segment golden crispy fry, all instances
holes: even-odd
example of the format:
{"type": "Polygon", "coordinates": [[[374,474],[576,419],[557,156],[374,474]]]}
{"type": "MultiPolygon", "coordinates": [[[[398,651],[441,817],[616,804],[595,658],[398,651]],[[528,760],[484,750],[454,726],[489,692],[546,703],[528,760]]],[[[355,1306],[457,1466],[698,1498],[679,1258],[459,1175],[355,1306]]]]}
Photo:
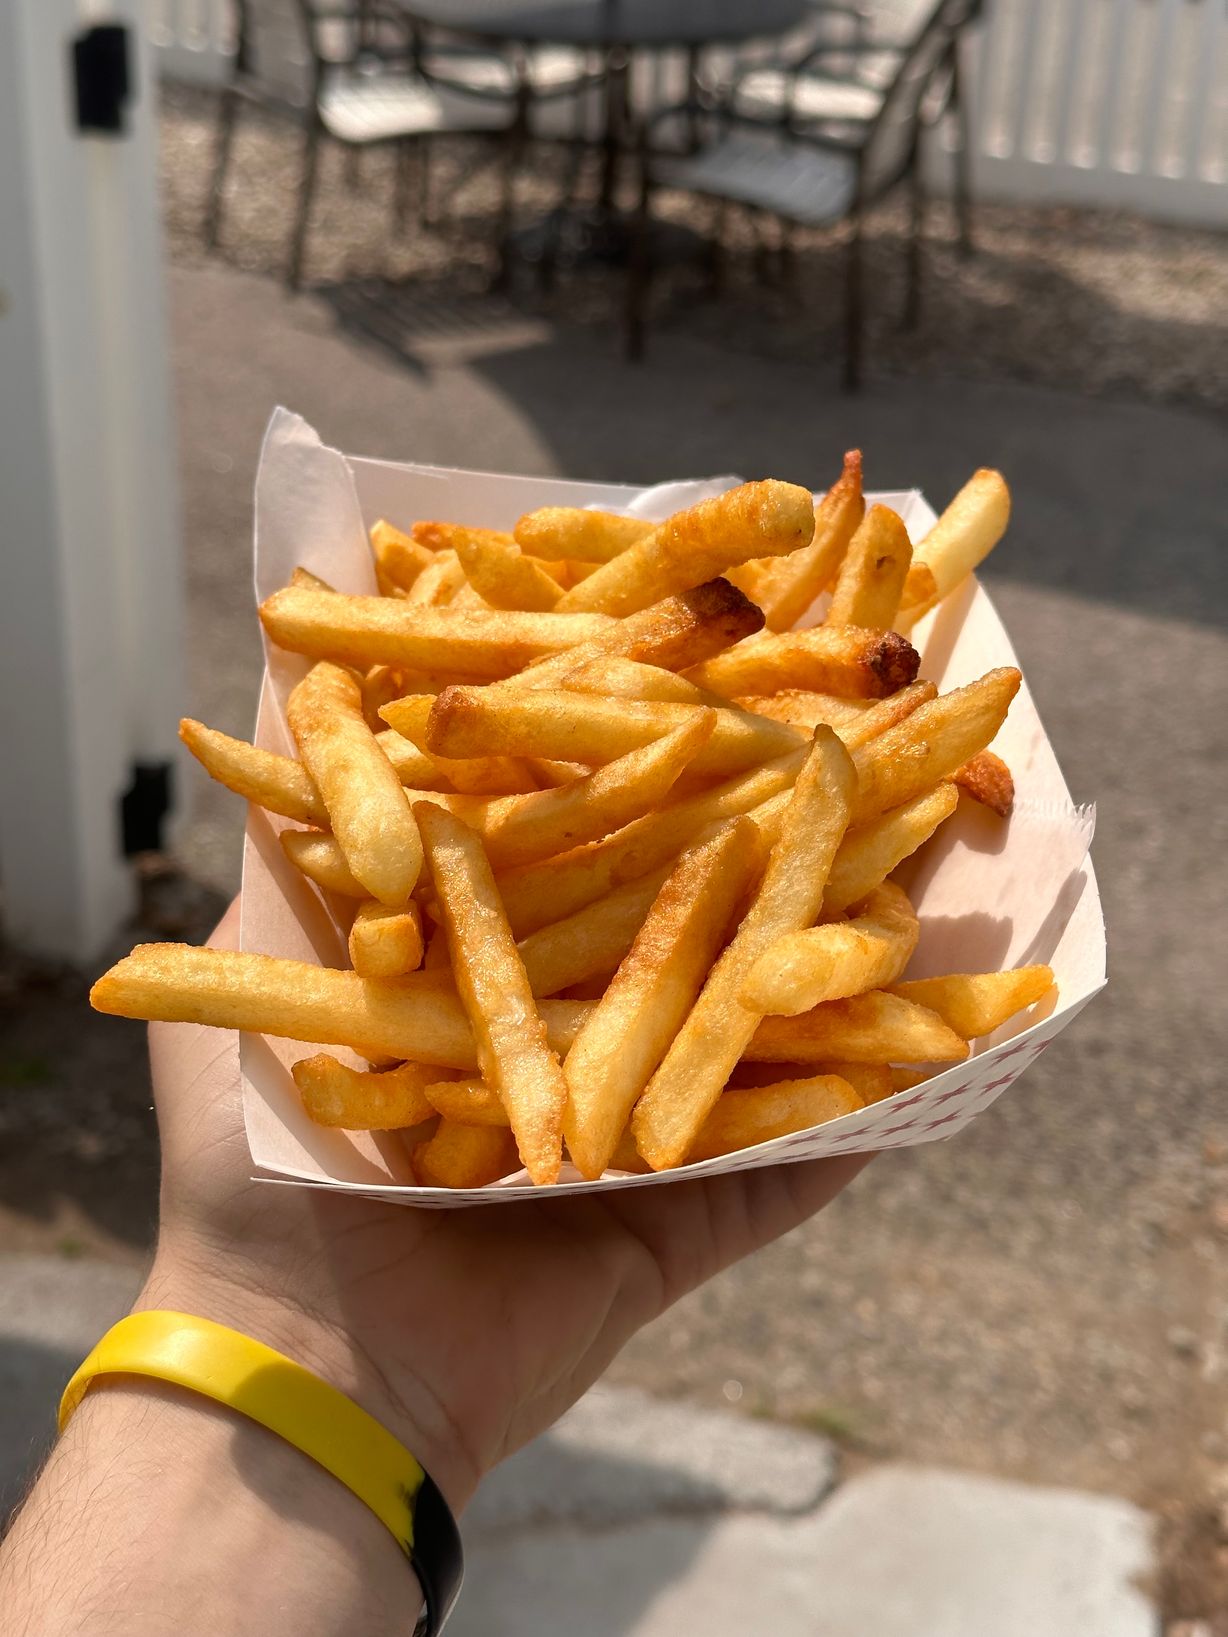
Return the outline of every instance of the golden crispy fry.
{"type": "Polygon", "coordinates": [[[535,1184],[555,1182],[561,1161],[562,1120],[567,1091],[558,1058],[547,1044],[546,1027],[538,1011],[522,961],[514,943],[481,842],[460,820],[424,802],[414,809],[421,828],[437,897],[447,931],[456,987],[472,1029],[482,1075],[504,1102],[522,1161],[535,1184]]]}
{"type": "Polygon", "coordinates": [[[563,594],[559,584],[530,557],[525,555],[515,546],[492,540],[480,530],[458,532],[454,548],[468,582],[489,606],[502,609],[547,611],[553,608],[563,594]]]}
{"type": "Polygon", "coordinates": [[[824,625],[818,628],[752,636],[686,672],[689,679],[726,697],[756,693],[771,694],[783,688],[798,688],[834,694],[846,698],[883,698],[914,681],[920,658],[910,644],[896,632],[824,625]]]}
{"type": "Polygon", "coordinates": [[[850,753],[902,721],[922,704],[937,698],[937,686],[930,681],[917,681],[884,699],[871,702],[853,722],[838,724],[835,729],[850,753]]]}
{"type": "Polygon", "coordinates": [[[273,594],[260,608],[261,619],[273,642],[288,650],[365,667],[380,663],[491,678],[510,676],[535,659],[569,649],[610,629],[606,616],[590,614],[569,615],[419,607],[400,599],[346,596],[290,586],[273,594]]]}
{"type": "Polygon", "coordinates": [[[587,662],[561,679],[561,685],[565,690],[609,697],[720,707],[728,706],[728,701],[701,688],[674,673],[661,667],[619,657],[606,657],[587,662]]]}
{"type": "Polygon", "coordinates": [[[608,562],[655,531],[657,525],[647,520],[602,511],[564,507],[544,507],[523,516],[515,527],[515,539],[523,551],[540,557],[572,559],[597,564],[608,562]]]}
{"type": "Polygon", "coordinates": [[[1013,807],[1014,795],[1014,780],[1009,768],[1003,759],[989,750],[978,753],[951,775],[953,784],[978,802],[987,806],[1001,817],[1008,817],[1013,807]]]}
{"type": "Polygon", "coordinates": [[[808,751],[805,747],[639,820],[608,838],[542,864],[504,874],[499,878],[505,909],[517,937],[524,937],[554,918],[569,915],[614,889],[676,859],[704,827],[755,810],[780,792],[790,790],[808,751]]]}
{"type": "Polygon", "coordinates": [[[415,607],[436,608],[448,606],[467,583],[464,570],[454,549],[440,551],[431,557],[430,562],[417,577],[405,596],[405,600],[415,607]]]}
{"type": "Polygon", "coordinates": [[[952,785],[945,783],[907,803],[893,809],[871,823],[846,835],[833,865],[823,903],[823,917],[834,917],[863,900],[907,857],[919,848],[958,806],[958,794],[952,785]]]}
{"type": "Polygon", "coordinates": [[[379,665],[370,667],[360,679],[360,686],[364,716],[368,726],[377,735],[385,728],[378,714],[383,705],[411,691],[409,674],[389,666],[379,665]]]}
{"type": "Polygon", "coordinates": [[[291,586],[336,594],[335,588],[329,583],[301,565],[293,570],[290,582],[291,586]]]}
{"type": "Polygon", "coordinates": [[[516,677],[514,686],[527,688],[558,687],[566,675],[592,660],[607,656],[624,657],[677,672],[699,663],[762,628],[764,618],[757,606],[727,580],[716,579],[620,620],[609,621],[599,636],[579,642],[573,648],[537,662],[516,677]]]}
{"type": "Polygon", "coordinates": [[[459,1125],[489,1126],[509,1130],[507,1112],[497,1094],[482,1079],[464,1078],[438,1081],[426,1085],[425,1097],[435,1110],[445,1119],[459,1125]]]}
{"type": "Polygon", "coordinates": [[[332,836],[317,831],[285,829],[279,833],[280,844],[291,863],[321,888],[345,898],[364,900],[371,897],[367,890],[353,875],[338,844],[332,836]]]}
{"type": "Polygon", "coordinates": [[[814,536],[811,544],[785,557],[761,563],[753,595],[763,609],[768,629],[777,632],[791,630],[835,577],[865,512],[862,490],[862,461],[859,449],[845,453],[842,474],[815,509],[814,536]]]}
{"type": "Polygon", "coordinates": [[[868,1106],[887,1099],[893,1094],[895,1088],[892,1069],[886,1064],[868,1064],[837,1062],[827,1062],[818,1066],[817,1073],[839,1076],[848,1082],[862,1099],[863,1105],[868,1106]]]}
{"type": "Polygon", "coordinates": [[[370,541],[380,583],[404,591],[410,590],[421,574],[433,561],[432,552],[381,518],[370,529],[370,541]]]}
{"type": "Polygon", "coordinates": [[[414,819],[400,783],[363,718],[361,693],[352,673],[322,661],[291,691],[286,715],[305,764],[326,806],[336,839],[354,876],[380,901],[392,907],[403,906],[416,883],[422,864],[422,849],[414,819]]]}
{"type": "Polygon", "coordinates": [[[472,526],[451,522],[421,521],[414,522],[411,529],[412,539],[433,552],[441,552],[454,549],[457,537],[461,534],[481,534],[493,542],[508,545],[513,544],[513,537],[506,532],[490,529],[477,529],[472,526]]]}
{"type": "MultiPolygon", "coordinates": [[[[771,695],[754,694],[735,696],[731,702],[743,709],[796,727],[810,735],[821,722],[840,730],[855,721],[871,707],[872,701],[861,699],[843,699],[831,694],[800,689],[787,689],[771,695]]],[[[720,695],[707,695],[716,698],[720,695]]]]}
{"type": "Polygon", "coordinates": [[[508,794],[533,791],[538,788],[537,782],[524,762],[518,759],[502,757],[451,759],[432,757],[391,728],[384,728],[376,734],[376,741],[392,765],[401,783],[407,787],[422,790],[449,788],[468,794],[508,794]]]}
{"type": "MultiPolygon", "coordinates": [[[[525,753],[600,764],[624,755],[701,716],[706,707],[604,698],[558,690],[511,690],[456,687],[447,689],[432,702],[418,696],[385,706],[383,719],[432,753],[451,756],[525,753]]],[[[710,713],[716,721],[710,739],[692,762],[691,772],[712,776],[748,769],[805,743],[802,735],[789,727],[727,707],[710,713]]]]}
{"type": "Polygon", "coordinates": [[[900,604],[900,619],[913,622],[972,573],[1005,532],[1010,516],[1010,492],[1000,473],[982,468],[968,481],[916,548],[900,604]]]}
{"type": "Polygon", "coordinates": [[[942,1065],[928,1066],[920,1069],[892,1064],[889,1071],[891,1079],[891,1094],[895,1095],[924,1083],[942,1070],[942,1065]]]}
{"type": "Polygon", "coordinates": [[[808,491],[775,479],[740,486],[678,513],[567,592],[558,604],[560,610],[593,611],[624,615],[646,607],[668,595],[695,587],[731,566],[755,558],[781,555],[808,544],[814,529],[813,503],[808,491]]]}
{"type": "Polygon", "coordinates": [[[489,1127],[459,1125],[443,1118],[432,1138],[414,1147],[411,1158],[415,1175],[420,1185],[428,1187],[475,1189],[484,1187],[517,1169],[516,1149],[510,1131],[489,1127]]]}
{"type": "Polygon", "coordinates": [[[582,1175],[593,1180],[604,1172],[635,1103],[693,1005],[735,908],[759,867],[760,851],[751,821],[740,817],[721,827],[717,835],[684,854],[662,888],[630,950],[608,988],[580,1032],[563,1065],[569,1092],[564,1128],[568,1152],[582,1175]]]}
{"type": "MultiPolygon", "coordinates": [[[[960,1036],[969,1040],[991,1033],[1016,1013],[1040,1000],[1054,984],[1053,971],[1046,965],[1030,965],[1011,970],[978,974],[958,974],[911,981],[893,986],[890,993],[932,1009],[960,1036]]],[[[891,1054],[909,1061],[920,1061],[924,1054],[891,1054]]]]}
{"type": "MultiPolygon", "coordinates": [[[[90,1004],[100,1012],[155,1021],[182,1021],[352,1048],[367,1058],[409,1059],[472,1072],[478,1066],[474,1041],[459,999],[441,988],[434,974],[412,974],[399,980],[364,980],[354,972],[250,953],[172,944],[141,944],[100,978],[91,991],[90,1004]]],[[[539,1007],[552,1049],[566,1051],[589,1008],[582,1002],[542,1001],[539,1007]]]]}
{"type": "Polygon", "coordinates": [[[806,1130],[866,1106],[852,1084],[831,1073],[754,1088],[726,1090],[721,1094],[704,1121],[686,1156],[686,1163],[694,1163],[728,1154],[786,1135],[806,1130]]]}
{"type": "Polygon", "coordinates": [[[747,1061],[818,1063],[835,1060],[878,1064],[885,1061],[961,1061],[969,1055],[968,1045],[935,1011],[888,992],[874,991],[827,1003],[794,1018],[768,1017],[760,1024],[744,1055],[747,1061]]]}
{"type": "Polygon", "coordinates": [[[322,1053],[294,1064],[291,1071],[309,1117],[318,1124],[352,1130],[381,1130],[409,1128],[432,1117],[435,1111],[423,1088],[440,1074],[438,1069],[409,1061],[386,1071],[360,1071],[344,1065],[328,1054],[322,1053]]]}
{"type": "Polygon", "coordinates": [[[523,761],[541,788],[558,788],[586,775],[592,770],[587,764],[573,763],[540,757],[530,757],[523,761]]]}
{"type": "Polygon", "coordinates": [[[528,864],[603,837],[642,816],[663,801],[681,773],[696,760],[713,735],[717,712],[701,709],[671,732],[598,768],[594,773],[553,789],[489,801],[479,827],[491,866],[503,869],[528,864]]]}
{"type": "Polygon", "coordinates": [[[422,962],[424,947],[420,909],[411,901],[405,908],[391,909],[375,901],[360,904],[349,933],[348,947],[352,966],[361,976],[371,978],[391,978],[416,970],[422,962]]]}
{"type": "Polygon", "coordinates": [[[682,1161],[757,1027],[760,1015],[741,1000],[746,976],[763,951],[781,936],[813,923],[820,909],[824,886],[847,822],[856,787],[853,765],[833,730],[821,724],[793,789],[777,844],[772,848],[763,881],[727,948],[713,968],[697,1000],[636,1107],[631,1125],[638,1149],[653,1169],[662,1169],[682,1161]]]}
{"type": "Polygon", "coordinates": [[[1011,666],[992,670],[974,683],[956,689],[920,706],[902,721],[853,752],[859,785],[853,823],[860,827],[884,812],[908,801],[951,776],[957,768],[986,747],[1000,729],[1021,680],[1021,672],[1011,666]]]}
{"type": "Polygon", "coordinates": [[[779,938],[766,949],[748,973],[740,998],[747,1007],[766,1015],[797,1015],[822,1003],[890,985],[900,976],[916,948],[920,926],[905,893],[889,881],[874,889],[856,919],[807,927],[779,938]]]}
{"type": "Polygon", "coordinates": [[[306,823],[328,825],[326,808],[309,773],[300,762],[232,738],[187,717],[180,722],[179,737],[214,779],[247,800],[273,812],[306,823]]]}
{"type": "Polygon", "coordinates": [[[565,918],[547,924],[517,942],[535,996],[553,995],[590,979],[611,975],[629,950],[670,870],[662,868],[616,889],[565,918]]]}
{"type": "Polygon", "coordinates": [[[886,506],[871,507],[852,539],[834,588],[831,605],[824,622],[828,625],[887,629],[894,621],[911,559],[912,550],[907,531],[900,517],[886,506]]]}

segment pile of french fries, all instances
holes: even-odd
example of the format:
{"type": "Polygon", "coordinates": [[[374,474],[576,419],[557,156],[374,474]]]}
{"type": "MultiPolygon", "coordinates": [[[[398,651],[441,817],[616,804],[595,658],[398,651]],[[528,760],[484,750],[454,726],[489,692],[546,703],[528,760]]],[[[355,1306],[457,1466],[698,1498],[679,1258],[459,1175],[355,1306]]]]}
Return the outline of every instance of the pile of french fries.
{"type": "Polygon", "coordinates": [[[670,1168],[731,1153],[868,1106],[968,1055],[969,1045],[1050,990],[1049,967],[900,981],[920,935],[916,913],[892,874],[954,812],[962,794],[1008,816],[1013,793],[1009,768],[989,750],[1021,679],[1007,667],[939,696],[907,638],[914,622],[964,582],[1006,529],[1010,495],[997,472],[979,470],[915,549],[895,512],[863,501],[861,453],[852,451],[825,497],[777,480],[748,483],[654,523],[606,512],[550,507],[528,513],[507,533],[434,521],[370,531],[379,596],[344,596],[301,568],[259,611],[270,640],[312,662],[287,703],[295,760],[185,720],[181,737],[214,779],[291,823],[279,835],[288,860],[318,887],[347,934],[351,971],[186,945],[141,945],[94,985],[92,1005],[116,1015],[200,1023],[352,1049],[368,1069],[322,1053],[295,1063],[292,1075],[312,1120],[350,1130],[405,1130],[422,1186],[482,1188],[522,1167],[537,1186],[557,1181],[564,1152],[583,1177],[670,1168]],[[818,626],[794,628],[825,592],[831,599],[818,626]]]}

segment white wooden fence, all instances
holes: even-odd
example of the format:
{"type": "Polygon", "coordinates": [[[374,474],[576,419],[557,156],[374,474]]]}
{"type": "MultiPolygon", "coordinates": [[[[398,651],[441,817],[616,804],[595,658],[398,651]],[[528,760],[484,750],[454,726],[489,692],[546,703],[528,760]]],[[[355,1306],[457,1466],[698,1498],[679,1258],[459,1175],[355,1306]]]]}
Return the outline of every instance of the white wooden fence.
{"type": "MultiPolygon", "coordinates": [[[[1228,0],[988,0],[986,21],[969,48],[969,76],[973,105],[975,179],[979,197],[1132,209],[1153,217],[1211,226],[1228,226],[1228,0]]],[[[226,78],[232,48],[229,0],[145,0],[151,36],[166,75],[214,85],[226,78]]]]}

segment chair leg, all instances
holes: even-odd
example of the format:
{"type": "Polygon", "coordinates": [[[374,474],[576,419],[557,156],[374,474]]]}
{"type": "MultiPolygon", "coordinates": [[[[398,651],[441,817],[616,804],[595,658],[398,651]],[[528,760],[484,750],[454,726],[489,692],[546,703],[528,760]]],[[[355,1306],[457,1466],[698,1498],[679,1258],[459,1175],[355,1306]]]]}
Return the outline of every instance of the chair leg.
{"type": "Polygon", "coordinates": [[[720,295],[725,286],[726,260],[724,239],[728,217],[728,203],[724,200],[715,201],[708,251],[708,295],[714,299],[720,295]]]}
{"type": "Polygon", "coordinates": [[[418,217],[420,226],[426,229],[433,225],[432,169],[433,143],[432,137],[428,134],[419,139],[418,154],[419,177],[418,182],[418,217]]]}
{"type": "Polygon", "coordinates": [[[524,120],[518,117],[504,138],[506,147],[502,175],[497,237],[499,262],[491,286],[497,292],[509,290],[512,279],[513,244],[516,180],[524,152],[526,132],[524,120]]]}
{"type": "Polygon", "coordinates": [[[852,231],[846,254],[845,354],[843,384],[845,390],[851,393],[859,391],[861,383],[863,312],[863,249],[861,212],[859,208],[852,217],[852,231]]]}
{"type": "Polygon", "coordinates": [[[413,179],[414,159],[411,144],[407,139],[396,144],[394,152],[395,179],[394,184],[394,224],[399,235],[404,236],[407,227],[409,212],[409,197],[413,179]]]}
{"type": "Polygon", "coordinates": [[[216,249],[219,242],[225,185],[231,157],[240,101],[239,93],[232,88],[227,88],[222,95],[217,129],[216,154],[205,217],[204,236],[206,246],[211,250],[216,249]]]}
{"type": "Polygon", "coordinates": [[[910,228],[907,257],[907,285],[903,316],[904,328],[915,329],[920,321],[922,262],[922,247],[926,198],[921,153],[915,150],[911,163],[909,178],[910,200],[910,228]]]}
{"type": "Polygon", "coordinates": [[[305,134],[298,214],[293,231],[287,275],[287,281],[291,288],[297,289],[301,286],[302,268],[311,206],[313,198],[318,167],[320,131],[315,125],[309,125],[305,134]]]}
{"type": "Polygon", "coordinates": [[[956,123],[955,170],[954,188],[958,225],[958,247],[962,256],[970,256],[975,248],[972,234],[971,133],[969,114],[963,91],[958,45],[952,60],[951,87],[949,109],[956,123]]]}

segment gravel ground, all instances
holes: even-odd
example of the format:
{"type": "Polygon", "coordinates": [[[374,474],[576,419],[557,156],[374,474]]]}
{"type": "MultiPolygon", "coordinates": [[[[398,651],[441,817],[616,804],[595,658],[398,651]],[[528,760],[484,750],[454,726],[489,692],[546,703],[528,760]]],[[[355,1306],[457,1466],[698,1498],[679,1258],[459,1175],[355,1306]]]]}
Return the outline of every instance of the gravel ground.
{"type": "MultiPolygon", "coordinates": [[[[1156,225],[1128,215],[983,204],[976,211],[976,255],[964,260],[954,246],[952,212],[942,203],[933,206],[922,322],[914,332],[903,330],[904,208],[890,200],[872,214],[867,259],[869,369],[877,374],[1034,382],[1077,392],[1228,409],[1228,255],[1223,234],[1156,225]]],[[[379,153],[362,156],[359,187],[352,187],[340,149],[326,147],[309,246],[306,280],[327,287],[361,286],[366,303],[413,310],[414,323],[429,329],[460,295],[485,293],[492,263],[490,224],[495,177],[484,162],[490,148],[467,142],[438,153],[435,195],[450,202],[446,234],[391,231],[392,160],[379,153]]],[[[832,234],[800,234],[793,275],[775,286],[760,281],[755,250],[764,237],[753,221],[734,215],[727,228],[729,260],[725,291],[715,300],[696,300],[696,274],[682,267],[660,278],[653,329],[710,339],[763,356],[824,362],[840,350],[844,257],[832,234]]],[[[252,112],[241,128],[231,172],[223,253],[234,266],[281,275],[297,186],[299,141],[292,127],[252,112]]],[[[212,160],[215,101],[208,92],[172,86],[164,92],[162,176],[171,256],[183,264],[205,258],[200,225],[212,160]]],[[[566,272],[548,299],[527,275],[518,280],[511,296],[520,311],[608,327],[619,324],[621,285],[603,268],[566,272]]],[[[557,198],[557,161],[546,150],[520,189],[524,220],[557,198]]],[[[708,209],[674,196],[661,202],[671,218],[706,231],[708,209]]]]}

